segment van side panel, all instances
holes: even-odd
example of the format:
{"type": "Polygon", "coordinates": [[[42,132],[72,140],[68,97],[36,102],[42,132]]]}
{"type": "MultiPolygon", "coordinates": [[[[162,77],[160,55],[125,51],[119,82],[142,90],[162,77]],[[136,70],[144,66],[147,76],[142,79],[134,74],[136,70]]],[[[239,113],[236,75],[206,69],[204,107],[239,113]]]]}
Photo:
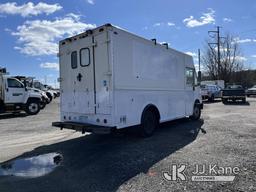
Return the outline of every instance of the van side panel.
{"type": "Polygon", "coordinates": [[[162,122],[186,116],[186,104],[185,100],[187,93],[185,89],[185,69],[186,55],[171,49],[166,49],[166,46],[157,45],[149,41],[130,34],[124,31],[117,30],[117,34],[113,35],[114,69],[114,81],[115,115],[117,127],[120,128],[140,124],[142,111],[149,104],[155,105],[159,110],[161,119],[159,120],[162,122]]]}

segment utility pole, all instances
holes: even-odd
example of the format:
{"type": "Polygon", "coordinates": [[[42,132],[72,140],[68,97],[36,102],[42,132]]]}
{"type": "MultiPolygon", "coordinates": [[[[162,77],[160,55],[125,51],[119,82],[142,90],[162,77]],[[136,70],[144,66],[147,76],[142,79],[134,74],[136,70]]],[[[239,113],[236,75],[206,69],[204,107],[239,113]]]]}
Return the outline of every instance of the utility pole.
{"type": "Polygon", "coordinates": [[[47,75],[45,75],[44,79],[45,77],[45,84],[47,84],[47,75]]]}
{"type": "Polygon", "coordinates": [[[198,81],[200,85],[201,83],[201,66],[200,53],[200,49],[198,49],[198,62],[199,66],[198,77],[198,81]]]}
{"type": "Polygon", "coordinates": [[[217,78],[220,79],[220,26],[217,26],[217,30],[215,31],[208,31],[208,34],[212,33],[216,33],[217,35],[217,42],[215,43],[209,43],[207,44],[211,47],[210,45],[215,44],[213,45],[217,45],[217,78]]]}

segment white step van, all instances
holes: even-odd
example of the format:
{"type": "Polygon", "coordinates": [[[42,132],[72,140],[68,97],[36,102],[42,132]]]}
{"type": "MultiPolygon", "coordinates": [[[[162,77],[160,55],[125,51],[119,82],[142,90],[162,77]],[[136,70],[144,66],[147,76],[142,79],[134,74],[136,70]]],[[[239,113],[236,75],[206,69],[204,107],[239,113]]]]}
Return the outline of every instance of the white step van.
{"type": "Polygon", "coordinates": [[[166,45],[157,44],[155,40],[148,40],[111,25],[110,23],[100,27],[61,41],[59,42],[60,82],[61,101],[60,105],[61,117],[61,122],[53,122],[53,126],[78,130],[99,133],[109,132],[113,129],[119,129],[136,125],[140,125],[138,128],[143,136],[151,136],[159,123],[181,118],[188,117],[195,119],[199,119],[201,114],[202,104],[200,92],[200,88],[196,85],[196,75],[192,57],[188,55],[170,48],[166,45]]]}

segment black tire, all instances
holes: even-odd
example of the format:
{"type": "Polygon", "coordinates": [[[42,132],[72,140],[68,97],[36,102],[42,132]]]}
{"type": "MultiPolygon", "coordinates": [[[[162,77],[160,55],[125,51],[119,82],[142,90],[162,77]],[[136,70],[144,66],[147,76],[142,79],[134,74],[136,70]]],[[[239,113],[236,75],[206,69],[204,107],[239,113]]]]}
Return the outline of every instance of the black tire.
{"type": "Polygon", "coordinates": [[[210,95],[212,96],[208,98],[209,103],[210,102],[213,102],[215,98],[214,99],[214,95],[210,95]]]}
{"type": "Polygon", "coordinates": [[[242,101],[244,103],[246,103],[246,98],[243,98],[242,101]]]}
{"type": "Polygon", "coordinates": [[[225,104],[229,101],[226,99],[222,99],[222,103],[225,104]]]}
{"type": "Polygon", "coordinates": [[[49,99],[48,105],[51,101],[53,100],[51,99],[53,99],[51,94],[47,92],[46,93],[46,94],[49,99]]]}
{"type": "Polygon", "coordinates": [[[250,97],[250,95],[247,95],[247,97],[250,97]]]}
{"type": "Polygon", "coordinates": [[[35,100],[31,100],[27,102],[25,110],[27,114],[31,115],[35,115],[39,113],[40,109],[40,101],[35,100]]]}
{"type": "Polygon", "coordinates": [[[143,137],[148,137],[152,136],[155,130],[158,126],[159,124],[159,120],[158,120],[156,115],[153,111],[149,110],[146,110],[143,114],[142,116],[140,128],[140,135],[143,137]]]}
{"type": "Polygon", "coordinates": [[[44,109],[46,106],[46,101],[41,101],[40,104],[40,109],[44,109]]]}
{"type": "Polygon", "coordinates": [[[193,110],[193,115],[190,116],[190,119],[195,120],[196,120],[200,119],[201,115],[201,109],[199,105],[195,104],[193,110]]]}

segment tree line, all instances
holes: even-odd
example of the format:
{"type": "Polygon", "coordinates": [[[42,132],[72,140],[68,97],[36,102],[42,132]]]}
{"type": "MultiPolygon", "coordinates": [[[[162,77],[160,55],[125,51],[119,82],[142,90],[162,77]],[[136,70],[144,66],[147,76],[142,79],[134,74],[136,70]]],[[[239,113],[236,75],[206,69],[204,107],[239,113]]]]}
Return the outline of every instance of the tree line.
{"type": "Polygon", "coordinates": [[[224,80],[226,84],[240,84],[246,87],[250,87],[256,84],[256,70],[245,69],[244,64],[244,58],[242,55],[241,50],[238,43],[236,38],[229,34],[224,37],[226,38],[221,39],[220,44],[219,55],[220,59],[218,59],[218,51],[216,45],[214,48],[210,43],[206,43],[203,50],[203,55],[201,59],[204,70],[202,74],[202,80],[224,80]]]}

